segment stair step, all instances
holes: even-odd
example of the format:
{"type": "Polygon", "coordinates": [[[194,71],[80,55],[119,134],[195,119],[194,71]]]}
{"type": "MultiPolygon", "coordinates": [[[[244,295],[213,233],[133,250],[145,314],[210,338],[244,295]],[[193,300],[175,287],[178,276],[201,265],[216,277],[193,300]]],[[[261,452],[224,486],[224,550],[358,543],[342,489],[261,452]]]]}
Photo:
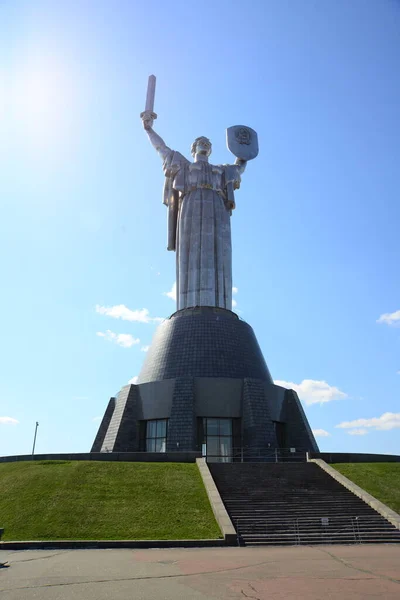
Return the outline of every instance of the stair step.
{"type": "Polygon", "coordinates": [[[357,529],[349,526],[330,528],[315,528],[311,527],[309,528],[283,527],[270,527],[266,526],[257,528],[258,527],[243,527],[239,526],[238,532],[242,534],[245,533],[269,535],[272,534],[289,533],[298,532],[306,534],[316,533],[319,535],[331,535],[342,532],[343,533],[354,532],[361,535],[380,533],[400,535],[400,533],[394,529],[382,527],[362,529],[357,529]]]}
{"type": "Polygon", "coordinates": [[[241,533],[239,537],[246,542],[266,540],[267,541],[276,541],[293,540],[297,543],[306,543],[310,544],[316,541],[322,540],[328,543],[333,540],[340,540],[344,543],[361,543],[367,540],[374,540],[378,543],[383,540],[389,540],[394,543],[400,543],[400,537],[393,535],[366,535],[362,536],[354,535],[319,535],[315,534],[311,535],[301,535],[291,534],[287,535],[281,534],[277,535],[261,534],[256,535],[247,533],[241,533]]]}
{"type": "MultiPolygon", "coordinates": [[[[229,511],[228,507],[229,514],[234,518],[239,518],[243,516],[262,518],[284,518],[288,519],[305,518],[309,517],[311,511],[292,510],[294,511],[285,510],[272,512],[264,511],[256,511],[252,512],[229,511]]],[[[333,512],[323,511],[312,511],[313,515],[313,518],[319,519],[324,518],[334,518],[345,517],[349,518],[356,516],[367,518],[371,515],[368,511],[363,512],[359,510],[355,516],[354,511],[350,511],[347,513],[344,511],[333,512]]]]}
{"type": "MultiPolygon", "coordinates": [[[[301,541],[300,543],[295,540],[284,540],[286,541],[278,540],[271,541],[267,540],[251,541],[243,540],[246,546],[287,546],[310,545],[314,546],[321,545],[346,545],[359,544],[360,542],[352,540],[331,540],[327,541],[325,540],[301,541]]],[[[375,544],[377,543],[392,544],[399,543],[394,540],[389,539],[385,540],[369,540],[367,539],[362,541],[362,544],[375,544]]]]}
{"type": "Polygon", "coordinates": [[[400,532],[390,523],[363,501],[332,478],[315,464],[309,463],[277,463],[254,462],[250,463],[211,463],[209,467],[226,508],[243,544],[248,545],[281,545],[353,543],[400,543],[400,532]]]}

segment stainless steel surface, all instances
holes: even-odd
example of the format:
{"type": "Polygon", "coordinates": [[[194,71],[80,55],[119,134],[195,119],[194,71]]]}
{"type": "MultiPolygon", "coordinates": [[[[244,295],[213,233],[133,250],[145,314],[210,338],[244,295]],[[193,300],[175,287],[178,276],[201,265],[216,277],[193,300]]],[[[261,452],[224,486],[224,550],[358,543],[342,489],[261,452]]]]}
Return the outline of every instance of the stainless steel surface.
{"type": "Polygon", "coordinates": [[[248,161],[257,157],[259,151],[257,134],[254,130],[246,126],[239,125],[230,127],[226,131],[227,147],[237,158],[248,161]]]}
{"type": "Polygon", "coordinates": [[[209,163],[212,147],[210,140],[202,135],[193,142],[191,152],[194,160],[189,160],[177,151],[171,149],[153,129],[153,122],[156,116],[153,112],[154,102],[155,79],[150,75],[146,109],[141,115],[144,127],[151,143],[162,159],[165,178],[163,203],[168,207],[168,237],[167,250],[176,251],[177,295],[177,309],[199,306],[214,306],[232,310],[232,251],[230,217],[235,206],[234,190],[239,189],[242,175],[245,169],[247,160],[257,156],[258,150],[257,134],[254,130],[243,126],[231,127],[228,146],[238,157],[233,165],[214,165],[209,163]]]}
{"type": "Polygon", "coordinates": [[[156,78],[154,75],[150,75],[148,80],[148,84],[146,100],[145,112],[150,111],[148,112],[153,112],[154,110],[155,88],[156,90],[156,78]]]}

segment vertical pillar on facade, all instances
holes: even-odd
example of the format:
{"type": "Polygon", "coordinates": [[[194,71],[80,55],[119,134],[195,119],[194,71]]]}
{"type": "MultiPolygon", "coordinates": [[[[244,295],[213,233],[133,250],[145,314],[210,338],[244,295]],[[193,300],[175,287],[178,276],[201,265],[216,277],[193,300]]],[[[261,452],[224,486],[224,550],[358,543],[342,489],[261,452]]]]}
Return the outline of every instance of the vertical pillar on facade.
{"type": "Polygon", "coordinates": [[[167,451],[191,451],[195,449],[196,441],[195,399],[194,386],[194,377],[178,377],[175,381],[170,418],[168,424],[167,451]]]}
{"type": "Polygon", "coordinates": [[[286,425],[286,439],[289,447],[293,447],[303,450],[309,450],[318,452],[318,447],[300,401],[297,394],[294,390],[289,389],[285,391],[282,413],[282,419],[286,425]]]}
{"type": "Polygon", "coordinates": [[[250,448],[258,448],[262,449],[270,447],[274,449],[277,445],[274,425],[271,419],[268,402],[264,388],[265,386],[262,380],[250,378],[245,378],[243,385],[242,408],[242,432],[243,446],[250,448]]]}
{"type": "Polygon", "coordinates": [[[139,390],[138,386],[132,385],[127,385],[122,388],[117,397],[115,402],[115,406],[101,449],[102,452],[131,452],[139,450],[139,443],[137,413],[139,398],[139,390]]]}
{"type": "Polygon", "coordinates": [[[111,397],[108,404],[97,434],[90,452],[100,452],[109,426],[111,421],[112,416],[115,408],[116,401],[116,397],[111,397]]]}

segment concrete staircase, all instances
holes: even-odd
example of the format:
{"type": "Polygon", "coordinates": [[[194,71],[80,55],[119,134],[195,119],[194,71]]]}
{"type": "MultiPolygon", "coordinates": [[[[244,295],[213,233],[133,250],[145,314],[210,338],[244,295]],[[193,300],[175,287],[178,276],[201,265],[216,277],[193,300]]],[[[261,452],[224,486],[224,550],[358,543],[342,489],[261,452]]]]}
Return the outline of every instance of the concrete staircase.
{"type": "Polygon", "coordinates": [[[239,543],[243,545],[305,545],[328,544],[380,543],[400,543],[400,531],[359,498],[336,481],[314,463],[209,463],[209,468],[231,519],[237,531],[239,543]]]}

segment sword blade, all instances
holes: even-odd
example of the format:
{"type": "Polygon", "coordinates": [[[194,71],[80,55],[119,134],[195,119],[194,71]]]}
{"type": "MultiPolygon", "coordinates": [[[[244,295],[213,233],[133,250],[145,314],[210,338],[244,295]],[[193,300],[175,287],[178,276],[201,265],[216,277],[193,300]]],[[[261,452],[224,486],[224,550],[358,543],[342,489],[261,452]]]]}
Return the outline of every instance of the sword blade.
{"type": "Polygon", "coordinates": [[[148,112],[146,111],[154,112],[154,104],[155,94],[156,82],[156,78],[154,75],[150,75],[148,79],[148,83],[146,101],[145,111],[148,112]]]}

